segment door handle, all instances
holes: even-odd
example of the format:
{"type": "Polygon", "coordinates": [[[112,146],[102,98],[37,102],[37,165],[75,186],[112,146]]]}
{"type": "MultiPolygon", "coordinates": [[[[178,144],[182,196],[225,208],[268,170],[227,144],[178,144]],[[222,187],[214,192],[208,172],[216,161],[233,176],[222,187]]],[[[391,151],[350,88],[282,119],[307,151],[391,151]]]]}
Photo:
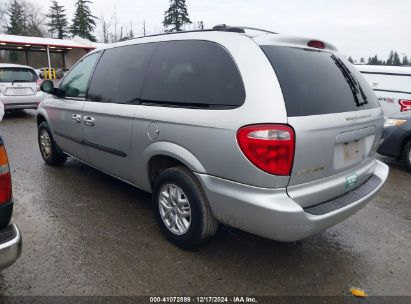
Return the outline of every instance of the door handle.
{"type": "Polygon", "coordinates": [[[80,123],[81,121],[81,115],[77,114],[73,114],[72,117],[73,121],[77,123],[80,123]]]}
{"type": "Polygon", "coordinates": [[[86,116],[85,115],[84,120],[85,125],[90,126],[94,126],[95,122],[95,118],[90,116],[86,116]]]}

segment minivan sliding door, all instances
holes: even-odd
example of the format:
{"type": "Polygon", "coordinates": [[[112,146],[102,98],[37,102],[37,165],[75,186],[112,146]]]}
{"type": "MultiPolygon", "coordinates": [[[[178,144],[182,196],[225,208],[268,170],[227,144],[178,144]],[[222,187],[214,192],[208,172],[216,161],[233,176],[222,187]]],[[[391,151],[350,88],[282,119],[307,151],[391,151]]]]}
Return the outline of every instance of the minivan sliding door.
{"type": "Polygon", "coordinates": [[[131,181],[130,157],[132,153],[130,143],[134,115],[139,103],[142,84],[147,67],[155,48],[155,43],[123,46],[106,50],[101,57],[96,67],[90,83],[87,100],[83,110],[84,116],[84,132],[85,138],[84,142],[89,158],[90,164],[103,171],[127,181],[131,181]]]}

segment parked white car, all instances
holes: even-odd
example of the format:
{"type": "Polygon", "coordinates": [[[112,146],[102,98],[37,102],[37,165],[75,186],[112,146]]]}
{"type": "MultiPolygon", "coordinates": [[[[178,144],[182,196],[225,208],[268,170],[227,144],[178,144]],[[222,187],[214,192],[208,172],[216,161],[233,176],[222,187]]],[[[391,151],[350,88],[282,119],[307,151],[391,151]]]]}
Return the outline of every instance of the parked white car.
{"type": "Polygon", "coordinates": [[[386,117],[402,112],[411,111],[411,67],[384,66],[362,65],[356,65],[356,66],[371,85],[377,96],[386,117]]]}
{"type": "Polygon", "coordinates": [[[4,106],[5,110],[26,109],[37,109],[38,104],[44,99],[44,93],[40,91],[40,85],[42,81],[38,76],[33,68],[28,66],[11,64],[0,64],[0,101],[4,106]]]}

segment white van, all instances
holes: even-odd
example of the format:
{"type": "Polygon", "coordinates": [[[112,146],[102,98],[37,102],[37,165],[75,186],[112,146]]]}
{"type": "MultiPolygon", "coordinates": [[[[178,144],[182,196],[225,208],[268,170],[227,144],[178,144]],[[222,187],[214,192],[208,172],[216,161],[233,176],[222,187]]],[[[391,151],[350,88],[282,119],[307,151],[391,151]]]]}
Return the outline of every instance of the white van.
{"type": "Polygon", "coordinates": [[[356,65],[357,68],[371,85],[377,96],[386,117],[402,112],[411,111],[411,67],[384,66],[368,65],[356,65]]]}

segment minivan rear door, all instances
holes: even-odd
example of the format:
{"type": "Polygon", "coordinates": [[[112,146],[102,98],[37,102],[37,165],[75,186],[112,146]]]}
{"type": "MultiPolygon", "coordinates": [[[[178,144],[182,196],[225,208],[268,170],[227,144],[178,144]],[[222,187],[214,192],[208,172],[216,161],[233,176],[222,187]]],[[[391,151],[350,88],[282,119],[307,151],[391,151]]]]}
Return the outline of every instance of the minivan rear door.
{"type": "Polygon", "coordinates": [[[291,197],[305,207],[339,196],[363,183],[370,178],[375,161],[374,156],[382,134],[383,116],[374,92],[358,71],[345,59],[330,51],[307,48],[276,46],[261,46],[272,64],[279,80],[286,105],[289,125],[295,129],[296,144],[293,168],[289,181],[288,192],[291,197]]]}

